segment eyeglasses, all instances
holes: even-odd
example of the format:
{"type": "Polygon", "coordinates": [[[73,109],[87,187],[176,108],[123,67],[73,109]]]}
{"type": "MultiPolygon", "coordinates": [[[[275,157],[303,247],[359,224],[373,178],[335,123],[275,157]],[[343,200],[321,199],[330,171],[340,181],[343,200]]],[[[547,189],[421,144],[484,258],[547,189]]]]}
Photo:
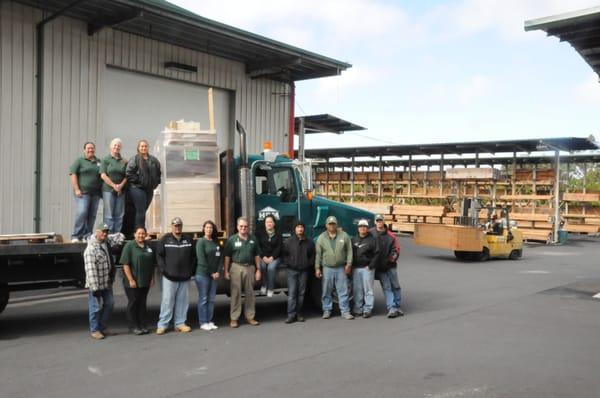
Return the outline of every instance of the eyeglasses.
{"type": "Polygon", "coordinates": [[[237,226],[240,228],[248,228],[248,225],[241,225],[237,226]]]}

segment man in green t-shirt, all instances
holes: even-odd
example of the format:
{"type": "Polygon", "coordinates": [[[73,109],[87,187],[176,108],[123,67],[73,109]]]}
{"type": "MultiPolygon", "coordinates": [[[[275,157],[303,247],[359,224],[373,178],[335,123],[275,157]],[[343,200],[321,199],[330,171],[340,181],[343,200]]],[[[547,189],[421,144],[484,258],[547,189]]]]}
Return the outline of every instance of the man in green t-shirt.
{"type": "Polygon", "coordinates": [[[248,323],[253,326],[259,325],[259,322],[255,320],[255,298],[254,287],[255,281],[261,280],[261,272],[259,267],[260,261],[258,245],[256,239],[249,234],[249,223],[246,217],[240,217],[237,221],[237,227],[238,233],[230,237],[226,243],[224,250],[224,270],[225,278],[230,281],[230,293],[231,297],[230,310],[230,327],[235,328],[239,327],[238,320],[241,314],[241,294],[243,289],[245,296],[244,312],[248,323]]]}
{"type": "Polygon", "coordinates": [[[76,159],[70,168],[69,172],[71,185],[73,189],[75,197],[76,209],[73,232],[71,238],[73,243],[83,241],[91,235],[94,225],[99,202],[101,195],[101,183],[99,169],[100,161],[95,155],[95,145],[91,142],[86,142],[83,147],[84,151],[82,156],[76,159]]]}

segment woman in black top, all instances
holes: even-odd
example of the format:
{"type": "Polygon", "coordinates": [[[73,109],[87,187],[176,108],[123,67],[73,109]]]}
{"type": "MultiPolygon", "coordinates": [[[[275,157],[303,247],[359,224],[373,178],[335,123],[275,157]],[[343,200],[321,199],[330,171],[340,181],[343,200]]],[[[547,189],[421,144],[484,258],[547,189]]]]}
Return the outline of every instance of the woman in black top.
{"type": "Polygon", "coordinates": [[[137,154],[130,159],[127,165],[126,172],[126,176],[129,186],[129,196],[135,208],[135,227],[145,227],[145,220],[146,212],[153,198],[153,191],[161,183],[161,165],[157,158],[149,154],[149,146],[147,140],[139,140],[137,147],[137,154]]]}
{"type": "Polygon", "coordinates": [[[276,271],[280,263],[280,255],[282,243],[282,237],[276,230],[276,226],[275,217],[272,215],[267,215],[264,220],[264,230],[258,230],[257,237],[260,249],[261,265],[261,273],[267,276],[262,278],[261,294],[264,295],[266,292],[267,297],[272,297],[275,286],[276,271]]]}

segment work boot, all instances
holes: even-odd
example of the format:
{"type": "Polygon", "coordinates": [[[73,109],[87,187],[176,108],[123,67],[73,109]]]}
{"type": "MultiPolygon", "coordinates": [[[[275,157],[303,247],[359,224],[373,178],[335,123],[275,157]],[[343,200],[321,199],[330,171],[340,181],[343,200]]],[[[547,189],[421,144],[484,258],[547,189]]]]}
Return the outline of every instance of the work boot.
{"type": "Polygon", "coordinates": [[[232,328],[238,328],[239,326],[238,322],[239,321],[231,319],[233,320],[230,320],[229,326],[232,328]]]}
{"type": "Polygon", "coordinates": [[[90,337],[96,340],[101,340],[105,338],[104,334],[102,332],[98,331],[95,331],[91,333],[90,337]]]}
{"type": "Polygon", "coordinates": [[[324,311],[322,317],[324,319],[330,319],[331,317],[331,312],[329,311],[324,311]]]}
{"type": "Polygon", "coordinates": [[[252,326],[257,326],[261,323],[254,319],[247,319],[248,324],[252,326]]]}
{"type": "Polygon", "coordinates": [[[166,333],[167,329],[165,328],[160,328],[160,327],[156,329],[156,334],[159,335],[164,335],[166,333]]]}
{"type": "Polygon", "coordinates": [[[363,318],[370,318],[371,316],[371,312],[364,312],[362,315],[363,318]]]}
{"type": "Polygon", "coordinates": [[[192,328],[185,324],[180,324],[182,325],[175,326],[175,330],[178,332],[185,333],[191,332],[192,328]]]}
{"type": "Polygon", "coordinates": [[[296,317],[292,316],[289,316],[285,321],[286,324],[290,324],[296,322],[296,317]]]}

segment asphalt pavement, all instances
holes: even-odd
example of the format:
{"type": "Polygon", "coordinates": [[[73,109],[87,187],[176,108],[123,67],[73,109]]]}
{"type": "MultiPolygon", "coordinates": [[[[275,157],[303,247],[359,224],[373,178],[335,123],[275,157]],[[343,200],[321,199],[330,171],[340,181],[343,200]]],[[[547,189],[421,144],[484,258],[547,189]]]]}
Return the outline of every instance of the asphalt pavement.
{"type": "MultiPolygon", "coordinates": [[[[124,309],[127,301],[120,288],[116,289],[116,307],[109,327],[118,334],[99,342],[91,339],[87,331],[87,296],[76,290],[45,291],[17,296],[0,316],[0,397],[313,397],[414,397],[437,398],[470,397],[600,397],[600,300],[592,297],[600,291],[600,240],[592,238],[573,239],[564,246],[528,245],[521,261],[494,260],[484,263],[456,261],[451,252],[415,246],[410,238],[403,237],[399,271],[402,286],[404,317],[387,320],[381,289],[377,283],[375,315],[369,319],[342,320],[339,316],[323,321],[317,311],[308,311],[306,323],[285,324],[286,297],[282,294],[257,300],[257,317],[262,323],[257,328],[242,323],[239,329],[228,329],[228,297],[218,296],[216,310],[217,332],[202,332],[197,326],[195,287],[191,286],[189,320],[194,329],[191,333],[136,336],[127,333],[124,309]]],[[[157,320],[160,295],[155,287],[149,299],[151,324],[157,320]]]]}

